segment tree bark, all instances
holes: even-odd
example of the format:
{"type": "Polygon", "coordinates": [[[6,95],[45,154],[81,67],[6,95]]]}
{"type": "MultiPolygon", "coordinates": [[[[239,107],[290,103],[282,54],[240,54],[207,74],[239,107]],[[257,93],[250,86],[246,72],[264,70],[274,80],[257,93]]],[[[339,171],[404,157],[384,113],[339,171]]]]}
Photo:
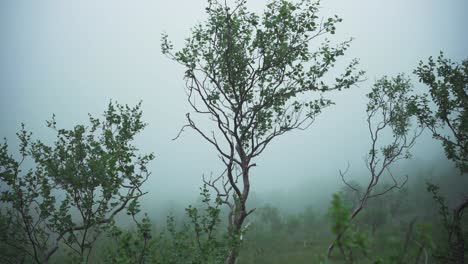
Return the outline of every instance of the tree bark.
{"type": "Polygon", "coordinates": [[[236,260],[238,256],[238,250],[233,248],[229,253],[228,258],[227,256],[226,264],[235,264],[236,262],[236,260]]]}
{"type": "Polygon", "coordinates": [[[242,148],[238,148],[238,152],[241,159],[242,169],[241,167],[242,172],[243,188],[241,197],[238,197],[239,201],[239,204],[234,203],[235,205],[234,211],[231,217],[234,216],[234,221],[230,221],[229,231],[231,236],[234,240],[233,246],[231,248],[228,256],[226,260],[226,264],[235,264],[238,256],[239,252],[240,241],[238,241],[238,236],[240,235],[244,221],[251,211],[247,212],[246,205],[250,189],[249,174],[249,163],[242,148]]]}

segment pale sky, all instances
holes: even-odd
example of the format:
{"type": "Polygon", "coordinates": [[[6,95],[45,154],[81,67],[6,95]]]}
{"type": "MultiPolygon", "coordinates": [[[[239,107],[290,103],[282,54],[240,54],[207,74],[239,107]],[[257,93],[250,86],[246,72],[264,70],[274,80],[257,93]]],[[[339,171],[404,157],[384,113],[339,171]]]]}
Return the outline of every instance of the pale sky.
{"type": "MultiPolygon", "coordinates": [[[[143,99],[143,118],[150,126],[138,137],[137,144],[141,150],[154,152],[157,156],[151,167],[152,177],[145,187],[151,192],[147,199],[153,200],[155,204],[180,198],[191,199],[198,194],[202,174],[219,173],[221,166],[212,147],[194,132],[187,130],[177,142],[171,140],[185,123],[185,113],[189,110],[184,91],[183,68],[161,54],[160,37],[163,32],[167,33],[177,48],[181,46],[191,27],[204,20],[206,1],[200,0],[171,1],[149,0],[134,1],[112,0],[84,0],[76,1],[44,0],[40,1],[6,0],[0,2],[0,137],[6,137],[13,146],[16,133],[22,121],[37,137],[51,139],[53,134],[44,125],[54,112],[59,125],[67,128],[87,121],[87,114],[100,115],[111,99],[124,104],[134,104],[143,99]]],[[[363,158],[369,147],[369,138],[365,121],[365,95],[373,81],[384,75],[392,76],[400,72],[410,74],[420,61],[444,51],[447,57],[459,61],[468,57],[467,11],[468,0],[322,0],[322,16],[337,14],[345,20],[338,26],[336,36],[330,40],[337,42],[351,37],[355,39],[343,61],[360,58],[360,68],[366,71],[367,81],[352,89],[331,96],[337,104],[326,110],[307,131],[295,131],[279,138],[271,144],[256,162],[258,166],[252,170],[252,191],[257,192],[270,192],[280,190],[287,193],[309,184],[311,194],[339,181],[338,169],[345,168],[348,161],[352,164],[350,175],[362,172],[364,167],[363,158]]],[[[440,146],[426,134],[413,150],[415,159],[429,164],[444,157],[440,146]]],[[[250,0],[249,6],[260,13],[267,1],[250,0]]]]}

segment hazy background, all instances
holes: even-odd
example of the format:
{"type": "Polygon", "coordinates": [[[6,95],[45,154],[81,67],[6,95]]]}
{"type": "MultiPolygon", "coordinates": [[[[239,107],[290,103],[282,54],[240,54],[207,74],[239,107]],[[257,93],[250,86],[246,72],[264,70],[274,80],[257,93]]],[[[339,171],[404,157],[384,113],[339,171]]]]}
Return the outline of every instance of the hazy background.
{"type": "MultiPolygon", "coordinates": [[[[132,105],[143,99],[144,119],[150,124],[138,138],[137,143],[142,152],[155,152],[156,159],[151,166],[152,176],[145,187],[151,192],[145,199],[151,199],[150,209],[164,207],[171,203],[184,204],[196,197],[203,173],[221,173],[220,164],[213,149],[192,131],[187,131],[176,141],[171,140],[185,122],[185,113],[189,111],[184,91],[183,68],[162,55],[160,49],[160,35],[167,32],[177,48],[181,46],[191,27],[205,19],[205,0],[168,1],[151,0],[137,1],[108,0],[104,1],[87,0],[75,1],[48,0],[36,1],[0,1],[0,137],[6,136],[15,151],[15,133],[23,121],[36,137],[52,140],[53,133],[45,127],[45,121],[55,112],[59,126],[68,128],[87,121],[87,114],[101,115],[111,99],[120,103],[132,105]]],[[[332,41],[341,41],[351,37],[355,39],[344,61],[355,57],[361,59],[360,68],[366,71],[367,81],[350,90],[331,95],[337,105],[327,109],[308,130],[289,133],[273,142],[256,162],[258,166],[252,170],[252,190],[256,193],[277,193],[293,204],[295,195],[302,192],[310,194],[332,192],[339,181],[338,169],[346,167],[347,161],[351,163],[350,177],[356,177],[364,171],[363,158],[369,147],[369,138],[365,121],[365,94],[375,79],[403,72],[410,74],[420,61],[444,51],[447,57],[458,60],[468,57],[467,0],[352,0],[323,0],[321,16],[337,14],[344,19],[332,41]]],[[[423,167],[433,167],[446,158],[439,144],[424,134],[414,149],[414,160],[423,167]]],[[[267,1],[251,0],[249,6],[260,12],[267,1]]]]}

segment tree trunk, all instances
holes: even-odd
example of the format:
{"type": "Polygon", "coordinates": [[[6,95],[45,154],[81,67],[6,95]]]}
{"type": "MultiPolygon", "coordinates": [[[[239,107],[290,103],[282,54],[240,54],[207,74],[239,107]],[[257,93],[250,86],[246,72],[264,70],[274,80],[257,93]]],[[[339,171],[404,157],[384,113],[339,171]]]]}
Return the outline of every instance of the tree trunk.
{"type": "Polygon", "coordinates": [[[226,260],[226,264],[235,264],[236,262],[236,260],[238,256],[238,252],[237,248],[233,248],[229,253],[229,254],[226,260]]]}
{"type": "Polygon", "coordinates": [[[243,188],[241,197],[238,196],[239,202],[235,204],[234,213],[229,217],[234,217],[234,221],[229,221],[230,224],[229,229],[230,234],[235,241],[232,245],[228,256],[226,260],[226,264],[235,264],[237,258],[239,254],[239,248],[241,241],[239,241],[239,236],[242,231],[242,226],[245,219],[251,211],[247,212],[246,205],[250,189],[249,174],[249,163],[245,157],[245,153],[242,148],[238,148],[239,155],[242,161],[242,172],[243,188]]]}
{"type": "MultiPolygon", "coordinates": [[[[350,217],[349,222],[351,223],[354,219],[364,207],[370,194],[369,190],[365,195],[361,201],[359,206],[355,209],[353,211],[350,217]]],[[[340,242],[340,240],[344,234],[347,230],[347,228],[344,228],[337,236],[333,242],[329,245],[327,252],[327,258],[330,259],[331,259],[331,255],[334,248],[336,244],[340,242]]]]}

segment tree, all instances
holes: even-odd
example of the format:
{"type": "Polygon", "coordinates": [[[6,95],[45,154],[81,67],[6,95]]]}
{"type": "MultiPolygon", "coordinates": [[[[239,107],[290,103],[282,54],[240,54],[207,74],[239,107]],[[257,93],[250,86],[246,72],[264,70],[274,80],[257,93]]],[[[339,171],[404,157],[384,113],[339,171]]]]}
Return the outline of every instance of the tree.
{"type": "MultiPolygon", "coordinates": [[[[358,82],[363,73],[355,70],[358,61],[354,60],[346,67],[341,75],[335,74],[331,79],[335,81],[327,85],[324,79],[339,57],[343,55],[350,44],[350,40],[333,47],[327,39],[320,45],[316,44],[321,36],[335,33],[337,23],[343,21],[338,16],[330,17],[324,21],[318,20],[319,3],[303,0],[296,3],[284,0],[275,0],[267,5],[262,17],[247,11],[245,0],[237,0],[232,7],[215,0],[209,0],[206,10],[208,17],[207,21],[194,27],[183,48],[177,52],[173,52],[173,45],[164,34],[162,38],[162,52],[186,68],[185,74],[186,88],[189,103],[195,113],[207,116],[214,124],[214,129],[202,129],[188,112],[186,116],[188,124],[182,128],[181,132],[187,127],[193,129],[216,149],[225,167],[225,173],[222,178],[204,182],[211,186],[217,184],[216,192],[230,209],[228,218],[229,232],[233,238],[239,237],[246,217],[255,210],[247,208],[247,203],[250,191],[250,170],[255,165],[254,161],[274,138],[296,129],[305,129],[311,125],[317,115],[326,107],[332,105],[332,101],[321,97],[324,92],[340,90],[350,87],[358,82]]],[[[227,258],[227,263],[233,263],[238,256],[239,243],[234,243],[227,258]]]]}
{"type": "MultiPolygon", "coordinates": [[[[358,195],[359,201],[350,215],[348,221],[353,221],[366,206],[369,199],[383,195],[394,189],[401,189],[406,182],[408,178],[400,182],[397,181],[390,170],[391,166],[401,159],[407,159],[411,157],[409,150],[413,147],[417,138],[422,134],[422,129],[418,128],[412,128],[411,122],[411,118],[416,112],[416,108],[414,100],[408,96],[412,91],[412,86],[409,79],[401,74],[393,78],[383,77],[375,83],[370,93],[366,94],[369,99],[367,107],[367,120],[371,141],[371,147],[366,159],[366,165],[369,171],[369,179],[364,190],[350,184],[345,178],[349,168],[349,163],[346,170],[340,174],[344,183],[358,195]],[[381,180],[386,175],[391,178],[392,184],[380,190],[377,189],[381,180]],[[389,144],[382,144],[382,138],[390,134],[392,138],[389,144]]],[[[330,258],[335,245],[339,243],[348,228],[343,228],[337,235],[334,241],[328,248],[328,257],[330,258]]]]}
{"type": "MultiPolygon", "coordinates": [[[[453,161],[463,176],[468,174],[468,60],[468,59],[463,60],[460,64],[453,62],[449,59],[445,58],[442,51],[435,62],[431,56],[426,63],[420,61],[418,68],[413,72],[419,77],[419,81],[424,84],[429,88],[429,94],[416,99],[418,110],[416,114],[421,126],[426,127],[432,132],[433,137],[437,140],[441,141],[448,159],[453,161]]],[[[444,224],[448,234],[448,257],[441,259],[445,264],[448,260],[454,263],[464,263],[466,248],[465,234],[463,233],[462,224],[463,211],[468,207],[468,196],[465,195],[464,199],[453,209],[451,218],[449,215],[448,209],[444,202],[443,198],[438,193],[438,187],[432,184],[428,183],[428,191],[432,193],[434,199],[440,206],[444,224]]]]}
{"type": "Polygon", "coordinates": [[[20,142],[20,162],[8,153],[7,141],[0,146],[0,180],[2,184],[1,203],[1,219],[9,219],[9,224],[21,232],[16,239],[9,237],[5,241],[10,247],[19,249],[35,263],[47,263],[59,247],[59,243],[67,245],[83,262],[87,262],[94,243],[99,235],[109,226],[116,215],[124,210],[133,215],[138,211],[138,198],[145,194],[140,188],[149,176],[147,165],[154,157],[153,153],[137,157],[137,148],[131,143],[136,135],[147,125],[141,121],[142,114],[139,104],[133,108],[116,104],[111,102],[102,120],[89,116],[89,126],[79,125],[70,130],[57,128],[55,118],[46,124],[56,132],[56,141],[51,145],[31,139],[32,133],[25,131],[24,124],[18,135],[20,142]],[[25,162],[33,162],[29,170],[25,170],[25,162]]]}
{"type": "Polygon", "coordinates": [[[108,236],[110,241],[106,241],[106,253],[101,261],[105,263],[119,264],[134,263],[142,264],[145,263],[157,263],[156,258],[157,251],[155,246],[156,240],[152,238],[151,231],[151,223],[149,218],[146,213],[144,217],[140,222],[135,219],[137,230],[134,231],[123,230],[114,225],[109,229],[108,236]]]}
{"type": "Polygon", "coordinates": [[[468,59],[465,59],[460,65],[448,59],[441,52],[436,63],[431,56],[427,63],[420,61],[419,66],[414,72],[419,78],[419,81],[429,87],[429,94],[419,98],[418,103],[418,111],[417,116],[422,126],[427,127],[432,133],[434,138],[442,142],[447,158],[453,161],[459,169],[462,174],[468,173],[468,77],[468,59]],[[431,103],[436,105],[434,111],[430,105],[431,103]]]}
{"type": "Polygon", "coordinates": [[[335,193],[333,196],[330,208],[328,210],[328,214],[331,224],[331,230],[333,234],[341,237],[335,243],[339,249],[346,263],[355,264],[356,250],[361,251],[365,255],[367,255],[368,247],[368,240],[366,234],[358,229],[355,223],[350,220],[350,210],[343,200],[339,193],[335,193]]]}

